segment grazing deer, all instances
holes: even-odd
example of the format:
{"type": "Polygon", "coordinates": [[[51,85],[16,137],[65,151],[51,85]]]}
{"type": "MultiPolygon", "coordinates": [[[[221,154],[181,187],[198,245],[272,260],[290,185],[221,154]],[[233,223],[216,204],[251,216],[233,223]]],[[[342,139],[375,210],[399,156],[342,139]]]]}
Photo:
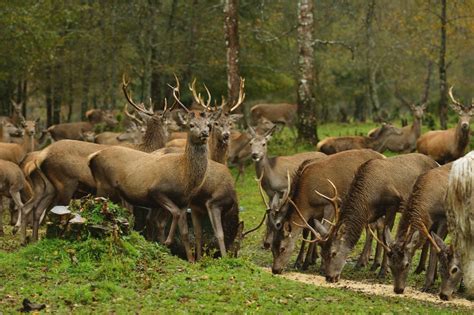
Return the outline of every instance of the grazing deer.
{"type": "Polygon", "coordinates": [[[0,143],[0,159],[12,162],[18,164],[23,160],[27,153],[34,150],[35,139],[34,138],[36,126],[36,121],[22,120],[21,122],[23,134],[23,144],[9,143],[0,143]]]}
{"type": "Polygon", "coordinates": [[[384,152],[386,149],[386,142],[390,135],[401,135],[401,131],[390,124],[384,124],[380,128],[380,130],[371,137],[363,136],[329,137],[317,143],[317,150],[326,154],[332,154],[353,149],[372,149],[378,152],[384,152]]]}
{"type": "MultiPolygon", "coordinates": [[[[396,213],[400,207],[409,197],[413,186],[419,175],[439,166],[434,160],[422,154],[412,153],[384,159],[376,159],[366,162],[359,167],[351,184],[348,192],[342,203],[341,214],[334,229],[326,236],[328,240],[322,247],[322,256],[324,260],[326,278],[327,282],[337,282],[344,266],[349,253],[355,246],[361,235],[363,229],[366,225],[375,221],[385,215],[385,226],[392,226],[396,213]]],[[[386,255],[384,259],[379,275],[384,277],[386,270],[386,255]]],[[[323,231],[318,231],[322,234],[327,234],[323,231]]]]}
{"type": "Polygon", "coordinates": [[[329,200],[323,196],[335,190],[339,191],[342,197],[347,192],[358,167],[363,163],[371,159],[384,159],[384,156],[372,150],[349,150],[314,161],[310,160],[302,163],[293,177],[291,187],[279,201],[273,204],[268,216],[274,228],[274,236],[272,244],[272,252],[273,256],[272,273],[279,274],[286,267],[293,251],[297,240],[304,228],[310,229],[316,237],[320,235],[308,224],[309,220],[316,219],[320,220],[324,219],[331,220],[334,216],[331,204],[339,201],[335,199],[329,200]]]}
{"type": "MultiPolygon", "coordinates": [[[[21,197],[21,191],[26,188],[27,185],[24,174],[17,164],[9,161],[0,160],[0,197],[9,197],[13,199],[15,206],[20,210],[17,222],[21,222],[21,213],[23,207],[23,203],[21,197]]],[[[0,202],[0,236],[4,236],[3,223],[3,202],[0,202]]]]}
{"type": "Polygon", "coordinates": [[[91,109],[85,114],[88,121],[81,122],[65,123],[58,124],[50,126],[47,131],[55,141],[66,139],[75,140],[81,140],[81,132],[93,131],[95,125],[101,123],[105,123],[107,127],[113,128],[117,125],[117,121],[112,112],[106,111],[99,109],[91,109]]]}
{"type": "MultiPolygon", "coordinates": [[[[300,153],[289,156],[268,157],[268,144],[273,132],[275,131],[276,126],[262,135],[258,134],[249,125],[249,130],[254,138],[250,141],[251,149],[251,156],[255,164],[257,178],[261,179],[261,186],[271,201],[276,193],[280,199],[284,194],[287,189],[287,173],[293,174],[305,160],[325,158],[327,156],[320,152],[308,152],[300,153]]],[[[264,239],[263,245],[266,249],[270,248],[272,236],[272,231],[271,224],[267,219],[267,228],[264,239]]]]}
{"type": "Polygon", "coordinates": [[[459,254],[460,266],[464,273],[463,281],[466,289],[466,293],[470,296],[474,296],[474,209],[473,211],[474,197],[473,191],[474,183],[474,151],[471,151],[465,156],[453,162],[452,169],[448,181],[448,186],[445,203],[446,203],[448,223],[448,229],[452,238],[452,243],[454,247],[459,254]]]}
{"type": "MultiPolygon", "coordinates": [[[[444,199],[446,194],[448,181],[448,176],[451,169],[451,163],[444,166],[432,169],[419,176],[414,185],[410,196],[407,201],[399,223],[395,240],[392,240],[388,227],[385,228],[385,243],[381,244],[387,249],[388,265],[392,273],[394,284],[394,292],[398,294],[403,293],[411,264],[415,251],[424,244],[427,239],[433,244],[431,250],[431,256],[429,262],[429,266],[426,276],[424,289],[427,290],[434,282],[437,247],[433,240],[428,233],[431,230],[443,238],[447,235],[446,216],[446,210],[444,204],[444,199]]],[[[421,269],[424,265],[424,261],[420,260],[421,269]]]]}
{"type": "Polygon", "coordinates": [[[297,118],[297,104],[281,103],[276,104],[259,104],[252,106],[250,112],[252,123],[256,126],[262,118],[264,118],[270,121],[274,124],[278,124],[293,128],[296,122],[297,118]]]}
{"type": "MultiPolygon", "coordinates": [[[[188,135],[186,148],[184,154],[170,154],[159,157],[122,147],[111,147],[95,153],[89,157],[89,165],[97,185],[97,195],[120,197],[133,205],[165,209],[172,214],[173,220],[165,244],[170,246],[178,226],[188,261],[194,261],[190,246],[188,235],[188,227],[186,217],[186,210],[193,196],[197,193],[205,178],[208,165],[208,159],[207,140],[212,127],[206,113],[197,114],[188,110],[188,135]]],[[[173,88],[173,95],[177,103],[186,108],[179,99],[179,81],[177,80],[177,86],[173,88]]]]}
{"type": "Polygon", "coordinates": [[[451,106],[455,112],[456,111],[459,116],[457,127],[446,130],[440,130],[430,131],[422,135],[417,142],[417,151],[431,157],[439,163],[442,164],[455,160],[463,156],[469,143],[470,135],[470,120],[474,112],[474,102],[469,106],[464,106],[454,98],[452,91],[453,87],[450,87],[449,94],[452,102],[451,106]]]}
{"type": "Polygon", "coordinates": [[[464,282],[467,275],[463,272],[461,260],[461,253],[455,249],[452,242],[448,247],[440,237],[433,232],[430,233],[436,243],[439,249],[437,256],[439,261],[439,272],[441,280],[439,295],[440,298],[445,301],[450,300],[455,289],[460,286],[460,284],[464,276],[464,282]]]}

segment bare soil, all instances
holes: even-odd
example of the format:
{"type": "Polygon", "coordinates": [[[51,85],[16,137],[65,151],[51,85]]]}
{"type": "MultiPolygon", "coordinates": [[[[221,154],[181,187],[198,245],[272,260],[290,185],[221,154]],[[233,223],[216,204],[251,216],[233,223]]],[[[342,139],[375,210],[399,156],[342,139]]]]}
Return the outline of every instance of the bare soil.
{"type": "MultiPolygon", "coordinates": [[[[365,294],[399,298],[403,297],[438,304],[449,304],[474,309],[474,302],[464,299],[455,297],[449,301],[442,301],[437,295],[423,292],[407,287],[403,295],[395,294],[391,285],[355,281],[340,279],[338,283],[330,283],[326,282],[324,277],[318,275],[293,272],[286,272],[279,276],[292,280],[321,287],[338,288],[360,292],[365,294]]],[[[271,272],[270,269],[264,269],[268,272],[271,272]]]]}

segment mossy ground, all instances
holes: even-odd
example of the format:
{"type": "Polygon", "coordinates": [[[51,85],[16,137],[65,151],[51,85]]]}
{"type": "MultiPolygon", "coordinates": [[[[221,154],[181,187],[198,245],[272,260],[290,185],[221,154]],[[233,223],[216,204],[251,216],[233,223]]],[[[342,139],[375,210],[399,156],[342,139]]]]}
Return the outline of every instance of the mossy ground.
{"type": "MultiPolygon", "coordinates": [[[[469,313],[473,310],[411,300],[406,298],[391,298],[366,295],[347,290],[317,287],[287,280],[263,271],[260,267],[270,267],[272,258],[270,252],[260,248],[264,228],[250,235],[244,240],[239,258],[212,259],[207,257],[193,265],[169,254],[168,250],[157,244],[150,243],[134,233],[120,241],[109,239],[91,239],[81,242],[62,240],[44,240],[21,248],[16,237],[11,236],[11,227],[6,227],[6,236],[0,239],[0,313],[12,313],[19,309],[23,298],[48,305],[45,312],[66,313],[190,313],[256,313],[418,313],[469,313]]],[[[245,220],[246,230],[256,225],[260,220],[264,210],[254,179],[254,169],[251,164],[237,185],[241,208],[241,219],[245,220]]],[[[270,146],[272,154],[289,154],[309,149],[295,144],[287,130],[274,138],[270,146]]],[[[327,125],[320,127],[320,136],[364,133],[376,125],[364,124],[355,126],[327,125]]],[[[384,280],[377,279],[377,274],[367,270],[355,270],[350,262],[341,276],[348,279],[390,282],[390,275],[384,280]]],[[[409,285],[419,288],[423,282],[423,276],[410,274],[409,285]]],[[[350,258],[355,260],[360,252],[363,242],[363,236],[350,258]]],[[[306,272],[317,272],[316,267],[306,272]]]]}

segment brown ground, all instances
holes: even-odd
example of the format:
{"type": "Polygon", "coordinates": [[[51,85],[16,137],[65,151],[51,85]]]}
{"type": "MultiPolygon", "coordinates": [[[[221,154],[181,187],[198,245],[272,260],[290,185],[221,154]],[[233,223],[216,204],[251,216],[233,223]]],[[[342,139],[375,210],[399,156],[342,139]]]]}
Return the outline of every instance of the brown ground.
{"type": "MultiPolygon", "coordinates": [[[[403,295],[394,294],[392,285],[369,283],[340,279],[338,283],[330,283],[326,282],[324,277],[318,275],[293,272],[286,272],[279,276],[292,280],[323,287],[340,288],[359,292],[371,295],[375,295],[391,297],[405,297],[417,300],[420,300],[437,304],[450,304],[474,309],[474,302],[465,299],[455,298],[450,301],[443,301],[439,299],[437,295],[421,292],[407,287],[403,295]]],[[[268,272],[271,272],[270,269],[264,269],[268,272]]]]}

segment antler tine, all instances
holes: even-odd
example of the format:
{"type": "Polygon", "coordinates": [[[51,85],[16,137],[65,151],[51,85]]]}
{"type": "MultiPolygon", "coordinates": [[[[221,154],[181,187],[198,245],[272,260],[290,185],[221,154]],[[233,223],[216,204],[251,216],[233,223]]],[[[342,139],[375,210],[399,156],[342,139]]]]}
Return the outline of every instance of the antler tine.
{"type": "Polygon", "coordinates": [[[245,78],[244,80],[241,76],[240,81],[239,96],[237,101],[235,105],[230,109],[230,112],[232,112],[240,106],[243,102],[245,98],[244,88],[245,86],[245,78]]]}
{"type": "Polygon", "coordinates": [[[304,223],[304,225],[299,224],[293,221],[293,224],[303,228],[307,228],[315,235],[315,239],[313,240],[308,240],[303,238],[303,241],[311,243],[313,243],[324,240],[317,236],[320,234],[313,229],[315,228],[312,228],[304,217],[299,209],[290,197],[289,202],[292,204],[296,211],[299,216],[304,223]]]}
{"type": "Polygon", "coordinates": [[[338,210],[338,193],[337,188],[333,182],[329,179],[326,180],[330,183],[334,191],[334,195],[333,197],[329,197],[324,194],[321,193],[317,190],[316,189],[314,190],[316,194],[317,194],[328,201],[332,204],[335,210],[335,214],[337,218],[338,210]]]}
{"type": "Polygon", "coordinates": [[[462,104],[454,98],[453,94],[452,93],[453,87],[455,86],[451,86],[448,93],[451,99],[451,100],[455,106],[459,107],[460,108],[456,108],[459,110],[463,108],[462,104]]]}
{"type": "Polygon", "coordinates": [[[128,110],[128,104],[125,104],[124,109],[124,111],[125,115],[129,117],[129,118],[140,126],[143,125],[143,121],[142,121],[137,117],[133,114],[131,114],[128,110]]]}
{"type": "Polygon", "coordinates": [[[421,231],[428,239],[434,248],[437,253],[441,252],[441,250],[437,243],[436,242],[432,237],[429,232],[425,224],[423,223],[422,222],[421,231]]]}
{"type": "Polygon", "coordinates": [[[149,97],[149,101],[150,105],[148,109],[149,112],[153,112],[154,114],[154,105],[151,97],[149,97]]]}
{"type": "Polygon", "coordinates": [[[176,87],[174,87],[169,84],[167,85],[172,88],[173,92],[173,96],[176,102],[188,113],[190,113],[190,111],[179,99],[179,90],[180,86],[179,81],[176,75],[175,73],[174,75],[176,82],[176,87]]]}
{"type": "Polygon", "coordinates": [[[263,170],[260,178],[256,178],[254,179],[258,182],[259,190],[260,194],[266,207],[266,209],[270,209],[270,207],[265,197],[263,189],[261,182],[263,178],[264,174],[263,170]]]}
{"type": "Polygon", "coordinates": [[[289,197],[291,188],[291,179],[290,174],[288,168],[287,171],[287,189],[282,199],[284,204],[285,204],[289,197]]]}
{"type": "Polygon", "coordinates": [[[196,79],[197,78],[194,78],[191,84],[192,85],[188,85],[189,90],[192,92],[192,96],[193,96],[195,102],[200,105],[207,109],[203,104],[202,100],[201,99],[200,94],[198,95],[197,96],[195,87],[196,79]]]}
{"type": "Polygon", "coordinates": [[[370,225],[367,225],[369,231],[373,237],[378,243],[382,245],[382,246],[387,252],[391,252],[391,249],[383,242],[379,239],[371,228],[370,225]]]}
{"type": "Polygon", "coordinates": [[[208,100],[205,105],[206,109],[209,110],[210,110],[211,98],[212,100],[211,94],[209,90],[205,84],[203,84],[205,89],[208,96],[208,100]]]}
{"type": "Polygon", "coordinates": [[[155,113],[154,112],[147,109],[145,107],[142,103],[141,106],[140,106],[134,103],[132,99],[130,94],[127,89],[130,81],[126,80],[126,76],[124,72],[122,79],[122,89],[127,100],[136,110],[151,116],[155,113]]]}
{"type": "Polygon", "coordinates": [[[258,226],[254,228],[249,230],[249,231],[242,233],[243,238],[244,237],[250,233],[251,233],[259,229],[263,224],[264,223],[268,212],[266,211],[265,211],[264,215],[261,221],[258,225],[258,226]]]}

